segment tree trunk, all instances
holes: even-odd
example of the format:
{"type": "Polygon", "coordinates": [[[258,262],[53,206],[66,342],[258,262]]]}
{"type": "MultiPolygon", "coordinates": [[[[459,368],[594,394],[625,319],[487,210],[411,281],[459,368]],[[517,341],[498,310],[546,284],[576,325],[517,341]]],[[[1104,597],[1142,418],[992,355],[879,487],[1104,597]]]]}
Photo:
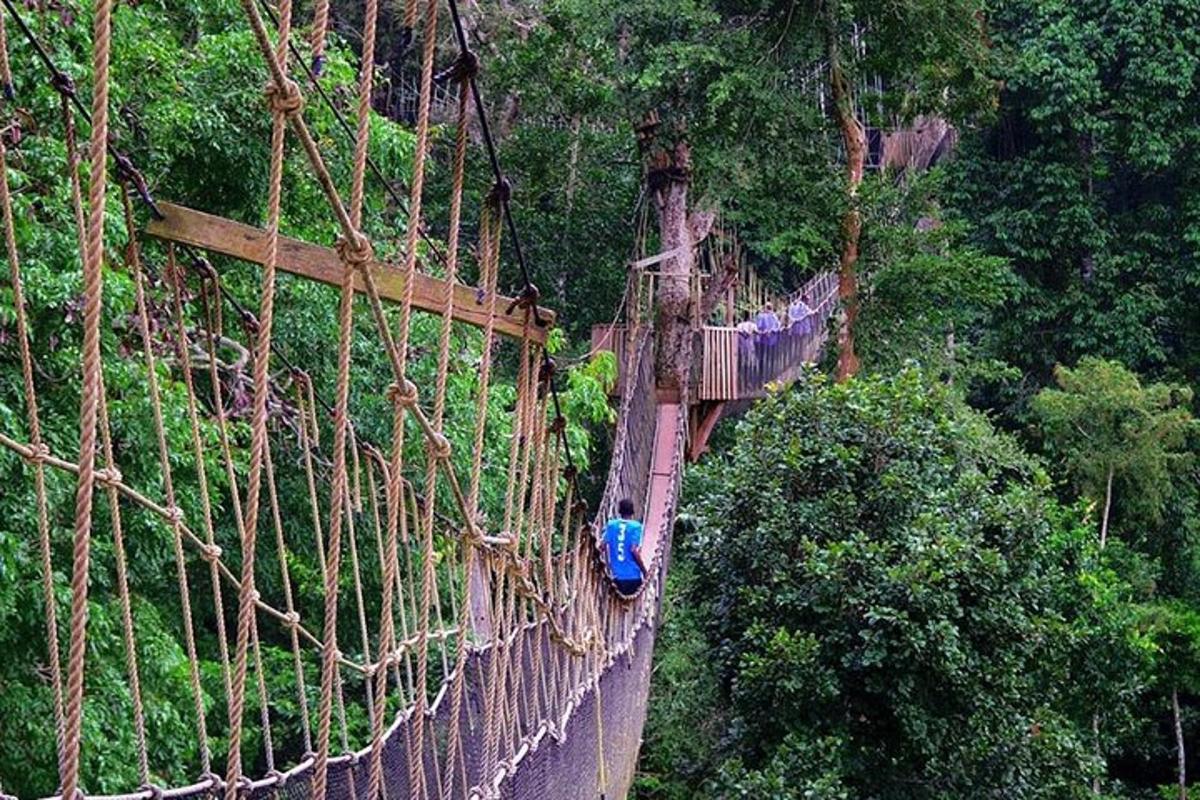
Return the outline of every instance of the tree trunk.
{"type": "Polygon", "coordinates": [[[1175,738],[1177,754],[1177,772],[1180,800],[1187,800],[1186,758],[1185,743],[1181,718],[1181,713],[1177,688],[1173,688],[1171,695],[1175,738]]]}
{"type": "Polygon", "coordinates": [[[1105,501],[1101,525],[1100,540],[1100,546],[1102,550],[1106,545],[1110,514],[1111,508],[1113,479],[1114,477],[1114,469],[1111,465],[1108,471],[1106,484],[1105,501]]]}
{"type": "MultiPolygon", "coordinates": [[[[1100,548],[1104,549],[1106,545],[1109,516],[1111,507],[1112,487],[1114,469],[1110,466],[1107,478],[1105,504],[1102,517],[1100,539],[1100,548]]],[[[1095,736],[1095,744],[1097,759],[1102,758],[1099,734],[1099,713],[1093,715],[1093,729],[1095,736]]],[[[1093,790],[1095,794],[1100,794],[1100,781],[1098,777],[1093,782],[1093,790]]]]}
{"type": "MultiPolygon", "coordinates": [[[[1094,747],[1097,760],[1103,760],[1103,755],[1100,740],[1100,730],[1099,713],[1093,713],[1092,725],[1094,740],[1094,747]]],[[[1101,792],[1101,781],[1098,774],[1093,780],[1092,790],[1094,794],[1099,795],[1101,792]]]]}
{"type": "Polygon", "coordinates": [[[573,211],[575,197],[578,181],[578,165],[581,147],[581,130],[582,116],[577,112],[572,115],[570,126],[571,140],[569,148],[568,171],[565,194],[568,214],[573,211]]]}
{"type": "Polygon", "coordinates": [[[660,160],[668,160],[656,168],[652,178],[659,184],[657,198],[662,252],[675,252],[661,263],[657,289],[657,382],[660,389],[678,392],[685,384],[688,369],[686,340],[691,334],[692,301],[691,292],[691,277],[694,270],[694,252],[691,227],[688,220],[687,208],[690,171],[690,151],[686,142],[678,142],[670,154],[661,153],[660,160]]]}
{"type": "Polygon", "coordinates": [[[860,367],[855,348],[854,330],[859,310],[857,267],[862,224],[859,206],[859,189],[864,177],[867,143],[865,128],[855,115],[854,90],[845,72],[841,56],[838,0],[827,0],[824,6],[826,34],[826,54],[829,63],[830,85],[834,113],[846,153],[847,205],[841,225],[842,248],[839,266],[839,297],[845,310],[839,335],[837,379],[842,382],[855,375],[860,367]]]}

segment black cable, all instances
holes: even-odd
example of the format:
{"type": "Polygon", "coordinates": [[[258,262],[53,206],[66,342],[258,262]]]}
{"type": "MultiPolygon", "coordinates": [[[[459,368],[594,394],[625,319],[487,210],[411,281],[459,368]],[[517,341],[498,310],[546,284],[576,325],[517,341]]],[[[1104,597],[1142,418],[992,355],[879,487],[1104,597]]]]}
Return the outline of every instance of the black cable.
{"type": "MultiPolygon", "coordinates": [[[[524,284],[523,298],[529,308],[537,325],[544,325],[538,309],[539,292],[532,281],[511,208],[510,198],[511,186],[503,172],[488,121],[477,79],[468,78],[475,109],[497,189],[494,194],[501,208],[524,284]]],[[[459,57],[470,64],[476,59],[469,45],[456,0],[448,0],[451,14],[459,46],[459,57]]],[[[555,364],[546,349],[542,347],[542,365],[557,418],[563,418],[561,401],[555,379],[555,364]]],[[[557,426],[567,463],[567,472],[579,501],[586,503],[579,491],[578,480],[578,471],[575,465],[565,427],[557,426]]]]}

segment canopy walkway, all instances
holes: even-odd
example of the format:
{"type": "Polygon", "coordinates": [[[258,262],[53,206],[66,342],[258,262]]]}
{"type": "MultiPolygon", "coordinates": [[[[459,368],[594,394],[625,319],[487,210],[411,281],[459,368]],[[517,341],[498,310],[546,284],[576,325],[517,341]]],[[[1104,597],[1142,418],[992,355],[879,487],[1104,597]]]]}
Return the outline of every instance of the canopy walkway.
{"type": "MultiPolygon", "coordinates": [[[[24,54],[40,53],[60,100],[71,235],[78,241],[82,278],[79,414],[71,436],[47,426],[48,387],[39,369],[28,308],[40,289],[27,275],[10,182],[18,130],[0,136],[0,197],[24,402],[22,429],[0,430],[0,446],[23,460],[32,517],[27,533],[37,560],[46,623],[43,674],[52,694],[59,783],[54,796],[149,800],[194,798],[622,798],[631,783],[645,714],[651,659],[685,459],[702,402],[746,401],[814,356],[834,306],[825,276],[812,326],[746,373],[725,329],[694,326],[695,377],[669,400],[656,393],[655,331],[647,315],[631,315],[621,337],[621,395],[603,500],[592,513],[583,501],[545,337],[553,318],[528,280],[503,174],[487,131],[475,68],[454,0],[448,8],[461,50],[445,73],[457,99],[451,200],[444,248],[426,239],[422,202],[440,3],[407,3],[405,26],[419,31],[421,78],[407,224],[393,258],[379,258],[363,229],[377,3],[366,2],[353,163],[347,192],[334,179],[304,115],[307,92],[290,76],[305,72],[314,91],[319,77],[292,52],[292,3],[279,1],[273,31],[256,0],[243,0],[245,15],[271,76],[267,94],[272,127],[266,220],[261,228],[152,200],[136,167],[110,142],[108,84],[113,0],[94,2],[92,102],[88,110],[10,1],[4,0],[7,28],[25,35],[24,54]],[[177,603],[161,609],[178,635],[183,667],[168,676],[191,707],[178,710],[194,729],[194,763],[165,762],[156,733],[164,699],[143,689],[157,651],[143,640],[137,595],[153,579],[170,585],[177,603]],[[138,783],[98,790],[92,750],[117,699],[89,694],[97,652],[110,646],[122,652],[138,783]],[[337,325],[336,371],[326,385],[286,352],[287,288],[309,280],[334,287],[323,296],[337,325]],[[597,536],[622,497],[633,497],[644,520],[650,575],[637,597],[623,599],[610,588],[597,536]],[[341,233],[331,249],[281,235],[285,145],[297,143],[341,233]],[[492,191],[482,210],[477,247],[478,286],[461,284],[463,188],[472,107],[490,155],[492,191]],[[102,356],[115,319],[124,358],[141,362],[141,381],[120,383],[102,356]],[[502,238],[525,276],[523,291],[510,299],[497,291],[502,238]],[[473,415],[453,418],[446,399],[468,353],[473,415]],[[141,538],[169,543],[167,575],[136,569],[141,538]],[[230,276],[246,274],[239,262],[258,265],[254,311],[230,289],[230,276]],[[497,398],[495,355],[514,356],[515,395],[497,398]],[[434,315],[428,355],[413,353],[414,310],[434,315]],[[131,468],[137,433],[151,444],[154,471],[131,468]],[[390,431],[366,430],[358,417],[382,406],[391,417],[390,431]],[[120,214],[129,239],[116,248],[104,219],[120,214]],[[362,330],[373,331],[375,362],[351,347],[362,330]],[[317,554],[306,586],[295,576],[300,551],[317,554]],[[76,126],[90,128],[85,177],[76,126]],[[112,605],[112,625],[96,626],[93,614],[112,605]],[[150,222],[139,223],[136,196],[144,199],[150,222]]],[[[328,5],[318,4],[311,47],[319,65],[328,5]]]]}

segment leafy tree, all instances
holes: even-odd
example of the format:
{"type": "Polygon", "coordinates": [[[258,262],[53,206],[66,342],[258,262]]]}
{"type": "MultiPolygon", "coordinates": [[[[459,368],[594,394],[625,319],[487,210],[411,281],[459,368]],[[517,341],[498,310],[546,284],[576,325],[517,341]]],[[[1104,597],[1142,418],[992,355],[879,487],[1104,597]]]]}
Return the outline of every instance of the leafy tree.
{"type": "Polygon", "coordinates": [[[972,225],[983,249],[1008,259],[1021,283],[994,321],[998,356],[1021,369],[1027,379],[1014,399],[1018,403],[1052,380],[1053,366],[1091,355],[1114,359],[1141,373],[1182,373],[1193,379],[1199,374],[1197,340],[1200,281],[1194,268],[1200,236],[1200,208],[1195,201],[1200,173],[1200,130],[1194,113],[1200,93],[1200,4],[1194,0],[1084,0],[1080,2],[1005,0],[988,8],[992,74],[1001,88],[995,123],[965,138],[948,199],[972,225]]]}
{"type": "Polygon", "coordinates": [[[1146,632],[1155,649],[1154,679],[1157,688],[1169,698],[1179,800],[1188,800],[1187,783],[1185,725],[1180,699],[1181,693],[1200,694],[1200,612],[1188,604],[1175,601],[1148,606],[1143,613],[1140,625],[1146,632]]]}
{"type": "Polygon", "coordinates": [[[1085,778],[1102,767],[1092,754],[1091,710],[1099,699],[1115,716],[1139,687],[1146,650],[1131,634],[1134,587],[1109,566],[1076,511],[1057,504],[1044,469],[942,384],[909,369],[889,378],[864,377],[836,386],[815,375],[751,410],[729,452],[702,466],[688,481],[698,528],[680,546],[697,573],[686,597],[698,610],[719,682],[718,708],[728,709],[719,748],[709,756],[709,796],[951,798],[985,795],[1056,798],[1088,796],[1085,778]]]}
{"type": "Polygon", "coordinates": [[[1015,284],[1006,263],[971,246],[966,226],[960,221],[943,222],[937,200],[945,175],[941,171],[913,177],[900,186],[876,183],[863,195],[864,231],[859,265],[861,311],[855,345],[867,369],[877,372],[890,371],[913,359],[920,362],[931,374],[942,372],[965,387],[1003,367],[991,359],[989,323],[994,310],[1003,303],[1015,284]]]}
{"type": "Polygon", "coordinates": [[[1159,515],[1164,497],[1175,473],[1190,461],[1183,449],[1195,424],[1188,408],[1192,395],[1188,388],[1155,383],[1143,386],[1138,376],[1118,363],[1085,356],[1074,369],[1060,366],[1054,371],[1059,388],[1045,388],[1033,401],[1033,409],[1051,449],[1061,457],[1083,492],[1097,502],[1103,501],[1100,532],[1101,547],[1107,543],[1115,480],[1121,480],[1130,496],[1129,505],[1137,504],[1154,518],[1159,515]]]}

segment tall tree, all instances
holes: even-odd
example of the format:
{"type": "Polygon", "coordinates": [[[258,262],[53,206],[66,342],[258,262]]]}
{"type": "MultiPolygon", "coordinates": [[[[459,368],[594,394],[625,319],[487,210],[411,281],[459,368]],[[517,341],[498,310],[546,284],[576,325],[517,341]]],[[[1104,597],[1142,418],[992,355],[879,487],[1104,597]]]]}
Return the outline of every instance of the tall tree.
{"type": "Polygon", "coordinates": [[[994,75],[1002,88],[996,122],[976,135],[965,135],[952,186],[956,210],[972,222],[983,249],[1009,260],[1021,284],[995,319],[998,355],[1028,374],[1020,391],[1031,393],[1052,381],[1053,367],[1090,354],[1115,359],[1140,372],[1200,376],[1200,284],[1194,266],[1200,246],[1200,157],[1200,128],[1194,111],[1200,102],[1200,6],[1199,0],[1082,0],[1078,2],[1007,0],[991,5],[989,19],[994,75]]]}
{"type": "Polygon", "coordinates": [[[1033,408],[1051,449],[1061,457],[1083,492],[1103,505],[1100,532],[1101,547],[1107,542],[1114,494],[1114,481],[1121,480],[1128,487],[1131,507],[1135,505],[1156,517],[1174,473],[1190,460],[1184,448],[1195,425],[1188,407],[1193,396],[1189,388],[1157,383],[1143,385],[1138,376],[1117,363],[1087,356],[1073,369],[1059,365],[1055,371],[1058,388],[1046,388],[1034,399],[1033,408]]]}

